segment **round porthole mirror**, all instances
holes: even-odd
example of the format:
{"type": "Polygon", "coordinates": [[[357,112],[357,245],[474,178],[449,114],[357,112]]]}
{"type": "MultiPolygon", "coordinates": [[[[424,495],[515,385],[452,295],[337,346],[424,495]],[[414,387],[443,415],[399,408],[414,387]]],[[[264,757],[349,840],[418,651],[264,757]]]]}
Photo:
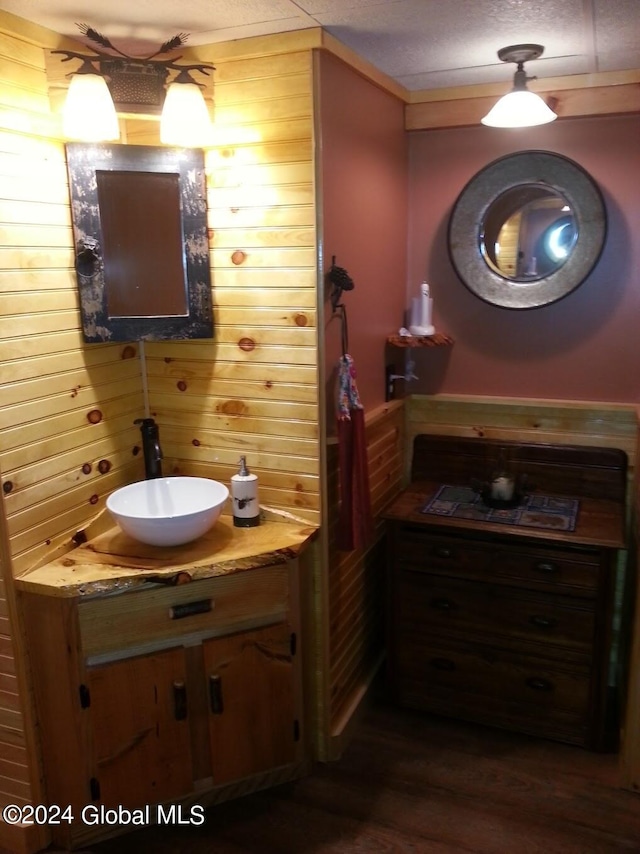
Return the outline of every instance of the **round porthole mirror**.
{"type": "Polygon", "coordinates": [[[481,299],[501,307],[519,309],[534,308],[557,301],[575,289],[589,274],[600,256],[606,235],[606,212],[599,188],[588,174],[574,162],[560,155],[541,151],[526,151],[504,157],[492,162],[471,179],[459,195],[449,220],[448,247],[453,265],[461,281],[481,299]]]}

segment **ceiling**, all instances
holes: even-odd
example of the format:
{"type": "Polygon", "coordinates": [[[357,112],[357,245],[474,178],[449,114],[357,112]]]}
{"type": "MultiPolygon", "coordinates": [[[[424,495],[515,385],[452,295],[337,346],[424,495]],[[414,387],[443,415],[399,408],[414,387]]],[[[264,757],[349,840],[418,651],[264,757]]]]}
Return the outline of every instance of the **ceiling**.
{"type": "Polygon", "coordinates": [[[0,0],[1,9],[75,39],[82,39],[75,22],[88,24],[130,54],[143,55],[178,33],[189,33],[188,45],[199,45],[321,26],[335,38],[410,91],[511,81],[516,66],[498,61],[497,49],[517,43],[537,43],[545,46],[544,56],[526,66],[527,73],[541,78],[640,68],[640,0],[188,0],[29,0],[0,0]]]}

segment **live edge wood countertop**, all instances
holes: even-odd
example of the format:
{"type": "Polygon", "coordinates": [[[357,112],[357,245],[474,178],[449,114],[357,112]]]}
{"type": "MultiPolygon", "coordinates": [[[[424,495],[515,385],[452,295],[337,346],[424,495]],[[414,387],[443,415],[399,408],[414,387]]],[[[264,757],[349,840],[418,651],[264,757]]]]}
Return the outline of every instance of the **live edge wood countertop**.
{"type": "Polygon", "coordinates": [[[154,547],[137,542],[113,526],[91,536],[92,526],[86,529],[87,540],[69,551],[15,579],[15,584],[22,591],[59,597],[81,597],[102,595],[151,583],[173,585],[273,565],[296,557],[313,538],[318,529],[311,524],[286,513],[262,508],[261,525],[251,528],[234,528],[232,516],[222,515],[210,531],[192,543],[173,547],[154,547]]]}

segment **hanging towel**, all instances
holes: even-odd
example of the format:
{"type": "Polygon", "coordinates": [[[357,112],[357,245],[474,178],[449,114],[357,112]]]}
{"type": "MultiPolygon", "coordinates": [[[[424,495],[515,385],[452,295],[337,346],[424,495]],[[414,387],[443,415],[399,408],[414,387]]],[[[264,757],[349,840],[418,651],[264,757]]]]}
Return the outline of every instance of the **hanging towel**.
{"type": "Polygon", "coordinates": [[[339,471],[340,505],[338,523],[338,549],[346,551],[354,550],[368,545],[372,541],[374,528],[369,487],[364,410],[359,397],[355,380],[356,373],[352,357],[346,353],[339,359],[337,399],[337,428],[339,451],[339,471]]]}

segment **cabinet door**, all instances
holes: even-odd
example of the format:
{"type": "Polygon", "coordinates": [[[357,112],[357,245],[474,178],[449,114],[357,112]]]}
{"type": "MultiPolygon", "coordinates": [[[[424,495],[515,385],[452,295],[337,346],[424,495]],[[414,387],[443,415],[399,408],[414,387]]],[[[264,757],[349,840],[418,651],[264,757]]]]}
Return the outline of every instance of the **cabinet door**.
{"type": "Polygon", "coordinates": [[[284,623],[262,629],[209,640],[204,643],[204,656],[209,696],[209,723],[214,784],[218,785],[293,762],[297,735],[294,704],[294,673],[290,627],[284,623]]]}
{"type": "Polygon", "coordinates": [[[191,755],[186,703],[186,684],[184,654],[182,648],[175,648],[164,652],[126,659],[87,670],[90,702],[89,709],[93,739],[93,766],[99,792],[98,799],[107,806],[122,804],[128,808],[165,800],[189,793],[192,787],[191,755]]]}

